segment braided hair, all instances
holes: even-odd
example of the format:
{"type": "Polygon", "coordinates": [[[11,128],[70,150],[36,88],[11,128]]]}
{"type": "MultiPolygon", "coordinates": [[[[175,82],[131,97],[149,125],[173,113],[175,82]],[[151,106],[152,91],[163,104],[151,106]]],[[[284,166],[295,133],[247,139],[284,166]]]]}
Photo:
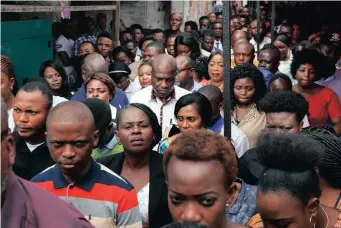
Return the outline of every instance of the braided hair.
{"type": "Polygon", "coordinates": [[[14,71],[14,67],[11,61],[7,56],[1,55],[1,72],[9,77],[9,79],[14,78],[15,81],[13,87],[12,91],[13,95],[17,95],[16,94],[18,90],[18,84],[16,80],[14,71]]]}
{"type": "Polygon", "coordinates": [[[120,110],[117,114],[117,129],[119,129],[120,118],[123,111],[129,108],[130,107],[134,107],[139,109],[145,113],[148,117],[150,119],[154,136],[154,139],[152,144],[151,147],[152,148],[159,143],[162,137],[162,130],[157,118],[156,114],[147,106],[143,104],[139,103],[131,103],[126,107],[120,110]]]}
{"type": "Polygon", "coordinates": [[[322,178],[327,181],[330,186],[334,188],[341,189],[341,140],[337,137],[331,132],[320,127],[316,127],[305,130],[304,133],[310,136],[314,139],[318,141],[324,150],[323,158],[320,164],[318,165],[319,169],[319,173],[322,178]]]}

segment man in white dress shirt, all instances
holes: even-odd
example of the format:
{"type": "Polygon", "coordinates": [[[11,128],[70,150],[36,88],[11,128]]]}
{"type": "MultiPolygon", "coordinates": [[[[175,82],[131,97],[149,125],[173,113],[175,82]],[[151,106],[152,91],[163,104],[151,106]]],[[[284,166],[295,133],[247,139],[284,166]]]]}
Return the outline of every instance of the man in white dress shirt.
{"type": "Polygon", "coordinates": [[[141,103],[146,105],[152,109],[157,116],[162,129],[163,135],[167,127],[173,124],[177,123],[174,116],[174,111],[175,105],[178,99],[184,95],[191,93],[186,90],[174,85],[177,73],[177,67],[175,59],[171,56],[167,54],[160,54],[153,60],[152,65],[152,85],[145,88],[141,90],[136,92],[131,98],[130,103],[141,103]]]}
{"type": "Polygon", "coordinates": [[[213,49],[215,37],[215,34],[213,30],[204,30],[201,35],[200,41],[201,43],[201,52],[203,56],[208,57],[210,56],[213,49]]]}
{"type": "MultiPolygon", "coordinates": [[[[265,46],[263,45],[269,44],[271,43],[271,39],[267,37],[265,37],[265,31],[264,33],[265,24],[262,22],[261,21],[259,28],[259,48],[261,49],[265,46]]],[[[257,46],[257,21],[256,19],[252,21],[250,25],[251,29],[252,38],[250,41],[251,44],[253,45],[256,52],[258,51],[257,46]]]]}
{"type": "Polygon", "coordinates": [[[223,23],[221,22],[215,22],[213,25],[213,29],[215,33],[215,37],[214,46],[215,48],[221,50],[219,51],[223,51],[222,36],[223,38],[223,23]]]}
{"type": "Polygon", "coordinates": [[[194,80],[195,68],[195,63],[190,57],[186,56],[178,56],[175,58],[176,62],[178,71],[177,78],[180,87],[189,91],[192,92],[198,91],[202,86],[197,82],[194,80]]]}

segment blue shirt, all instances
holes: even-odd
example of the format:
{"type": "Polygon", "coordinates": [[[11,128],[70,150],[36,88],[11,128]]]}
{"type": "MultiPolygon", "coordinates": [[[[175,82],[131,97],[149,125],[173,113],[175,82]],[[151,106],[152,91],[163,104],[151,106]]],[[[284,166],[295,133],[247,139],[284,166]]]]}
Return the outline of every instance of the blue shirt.
{"type": "Polygon", "coordinates": [[[224,125],[224,118],[219,114],[220,117],[219,118],[215,123],[214,125],[209,128],[212,132],[213,131],[217,133],[220,133],[222,129],[222,128],[224,125]]]}
{"type": "MultiPolygon", "coordinates": [[[[116,93],[114,97],[109,103],[118,109],[120,109],[124,107],[129,104],[128,98],[122,90],[118,88],[114,88],[116,93]]],[[[83,102],[86,98],[85,89],[85,85],[83,84],[81,88],[77,91],[71,99],[72,101],[76,101],[83,102]]]]}
{"type": "Polygon", "coordinates": [[[195,92],[199,90],[199,89],[203,86],[198,83],[199,82],[194,81],[194,85],[191,91],[191,92],[195,92]]]}
{"type": "Polygon", "coordinates": [[[258,68],[261,72],[263,75],[267,88],[269,88],[269,82],[271,78],[273,75],[271,72],[262,67],[258,67],[258,68]]]}
{"type": "Polygon", "coordinates": [[[241,187],[240,192],[236,200],[231,206],[225,213],[225,217],[230,223],[243,225],[246,224],[253,215],[257,214],[256,208],[256,204],[257,186],[245,184],[240,178],[235,181],[241,183],[241,187]]]}

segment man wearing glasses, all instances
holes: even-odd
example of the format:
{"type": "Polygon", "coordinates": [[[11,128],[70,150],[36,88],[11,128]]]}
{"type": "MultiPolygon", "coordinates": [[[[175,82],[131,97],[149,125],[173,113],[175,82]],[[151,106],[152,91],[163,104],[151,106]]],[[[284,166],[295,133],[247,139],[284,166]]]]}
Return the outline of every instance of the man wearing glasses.
{"type": "Polygon", "coordinates": [[[195,63],[190,57],[186,56],[179,56],[175,58],[177,66],[178,71],[176,79],[178,82],[180,87],[189,91],[192,92],[198,91],[202,86],[197,82],[194,80],[195,68],[195,63]]]}

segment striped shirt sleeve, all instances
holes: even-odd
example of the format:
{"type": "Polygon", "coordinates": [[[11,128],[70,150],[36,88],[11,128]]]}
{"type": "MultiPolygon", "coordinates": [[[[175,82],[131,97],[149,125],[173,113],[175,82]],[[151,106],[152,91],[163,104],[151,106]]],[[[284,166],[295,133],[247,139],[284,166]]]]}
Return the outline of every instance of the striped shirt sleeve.
{"type": "Polygon", "coordinates": [[[138,204],[137,195],[135,189],[132,189],[123,197],[121,199],[118,206],[117,211],[117,220],[116,224],[118,228],[142,228],[142,223],[138,204]]]}

